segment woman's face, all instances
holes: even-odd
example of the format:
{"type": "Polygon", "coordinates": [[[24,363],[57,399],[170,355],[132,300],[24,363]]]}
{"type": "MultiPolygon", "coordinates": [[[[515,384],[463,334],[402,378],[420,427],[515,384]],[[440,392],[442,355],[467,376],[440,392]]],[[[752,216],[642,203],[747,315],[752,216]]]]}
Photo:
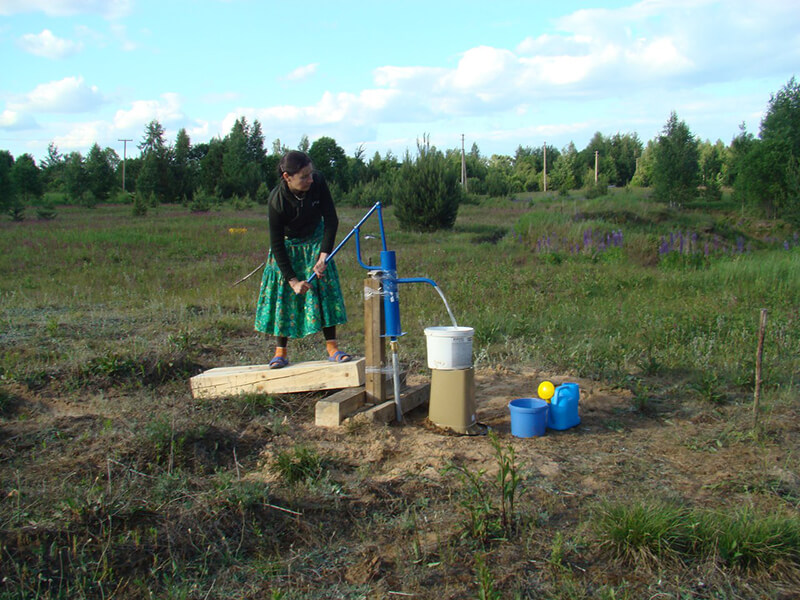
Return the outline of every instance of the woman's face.
{"type": "Polygon", "coordinates": [[[283,177],[291,191],[296,192],[307,192],[310,188],[313,182],[313,178],[312,174],[313,170],[313,166],[310,164],[291,176],[287,173],[283,173],[283,177]]]}

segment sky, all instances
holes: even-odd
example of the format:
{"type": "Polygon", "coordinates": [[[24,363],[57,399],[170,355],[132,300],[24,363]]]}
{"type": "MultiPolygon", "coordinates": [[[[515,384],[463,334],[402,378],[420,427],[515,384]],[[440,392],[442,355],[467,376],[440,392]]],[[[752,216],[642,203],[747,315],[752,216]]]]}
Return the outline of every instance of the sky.
{"type": "Polygon", "coordinates": [[[285,147],[296,148],[302,138],[333,137],[350,157],[361,147],[367,157],[389,151],[401,157],[426,135],[441,150],[477,144],[482,156],[513,155],[518,146],[585,147],[594,134],[636,133],[644,143],[659,135],[673,110],[699,139],[729,143],[743,123],[755,135],[771,97],[800,71],[800,7],[797,0],[604,0],[545,2],[530,0],[357,0],[285,2],[245,0],[0,0],[0,147],[16,157],[27,152],[40,162],[52,141],[61,153],[80,151],[85,157],[94,142],[131,157],[138,155],[146,124],[157,119],[166,130],[166,141],[173,144],[179,129],[186,128],[193,145],[227,135],[237,117],[261,123],[268,151],[277,138],[285,147]]]}

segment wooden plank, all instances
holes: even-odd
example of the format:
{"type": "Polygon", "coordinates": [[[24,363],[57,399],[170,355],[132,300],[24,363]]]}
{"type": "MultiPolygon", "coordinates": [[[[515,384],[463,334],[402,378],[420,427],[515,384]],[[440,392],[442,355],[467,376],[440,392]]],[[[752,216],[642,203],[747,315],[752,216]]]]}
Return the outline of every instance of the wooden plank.
{"type": "Polygon", "coordinates": [[[355,413],[364,406],[365,400],[365,391],[363,387],[345,389],[337,392],[317,402],[315,409],[315,422],[316,426],[331,427],[339,426],[345,418],[355,413]]]}
{"type": "Polygon", "coordinates": [[[375,404],[384,402],[387,398],[386,392],[387,388],[386,379],[381,373],[386,364],[386,347],[385,338],[381,337],[384,330],[384,307],[383,298],[380,294],[382,287],[380,280],[368,278],[364,280],[364,311],[365,351],[366,367],[365,380],[366,402],[375,404]]]}
{"type": "Polygon", "coordinates": [[[365,358],[359,358],[346,363],[336,363],[324,360],[292,364],[281,369],[269,369],[268,365],[257,365],[215,368],[204,372],[190,379],[192,395],[196,398],[213,398],[248,393],[276,394],[339,389],[362,386],[364,384],[365,358]]]}
{"type": "MultiPolygon", "coordinates": [[[[394,401],[388,401],[358,413],[350,418],[354,420],[365,420],[369,422],[390,423],[396,420],[396,409],[394,401]]],[[[424,383],[416,386],[407,390],[401,394],[401,406],[403,415],[422,405],[428,403],[430,394],[430,383],[424,383]]]]}

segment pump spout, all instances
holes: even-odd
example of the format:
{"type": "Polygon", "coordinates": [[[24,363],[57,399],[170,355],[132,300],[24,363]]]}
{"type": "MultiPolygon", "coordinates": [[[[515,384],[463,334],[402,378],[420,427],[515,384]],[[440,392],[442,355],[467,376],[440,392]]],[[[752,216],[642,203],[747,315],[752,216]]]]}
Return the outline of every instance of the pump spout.
{"type": "Polygon", "coordinates": [[[431,285],[436,288],[439,286],[432,280],[428,278],[418,277],[412,278],[400,278],[396,279],[396,283],[427,283],[431,285]]]}
{"type": "Polygon", "coordinates": [[[397,283],[427,283],[433,286],[441,298],[443,302],[454,327],[458,327],[456,320],[449,304],[444,294],[439,286],[433,280],[426,278],[419,277],[415,278],[405,278],[396,280],[397,283]]]}

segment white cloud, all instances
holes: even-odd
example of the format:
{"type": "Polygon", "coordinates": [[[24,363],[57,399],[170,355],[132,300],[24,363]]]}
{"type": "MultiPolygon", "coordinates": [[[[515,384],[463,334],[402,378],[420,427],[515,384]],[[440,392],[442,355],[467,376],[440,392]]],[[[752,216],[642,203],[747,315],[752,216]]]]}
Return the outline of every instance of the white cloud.
{"type": "Polygon", "coordinates": [[[274,126],[293,126],[311,128],[345,123],[355,126],[362,126],[367,123],[382,119],[399,98],[398,92],[394,90],[370,89],[357,94],[325,92],[316,104],[307,106],[297,106],[285,105],[262,108],[248,107],[239,107],[227,114],[221,124],[223,136],[230,131],[235,121],[243,115],[250,121],[258,119],[267,131],[274,126]]]}
{"type": "Polygon", "coordinates": [[[57,59],[64,58],[76,53],[82,49],[82,44],[69,40],[57,37],[48,29],[44,29],[40,34],[26,34],[21,37],[19,41],[19,45],[25,52],[46,58],[57,59]]]}
{"type": "MultiPolygon", "coordinates": [[[[451,68],[408,65],[385,65],[373,70],[373,86],[360,91],[325,91],[316,102],[304,105],[237,108],[226,116],[221,125],[224,136],[239,116],[260,120],[266,131],[303,132],[345,130],[352,140],[353,131],[434,126],[441,131],[457,118],[482,120],[499,140],[505,136],[564,136],[596,127],[617,128],[620,121],[634,124],[633,115],[621,112],[612,120],[587,122],[587,113],[608,105],[653,107],[649,99],[658,99],[658,106],[683,107],[681,92],[722,80],[734,85],[742,68],[779,73],[789,59],[800,65],[800,43],[789,48],[779,39],[765,42],[761,4],[757,9],[741,0],[643,0],[622,8],[579,10],[557,20],[551,32],[523,40],[513,48],[482,45],[466,49],[451,68]],[[546,116],[537,112],[539,108],[548,110],[546,116]]],[[[793,1],[765,0],[763,10],[775,20],[774,28],[788,21],[794,23],[789,31],[796,32],[798,17],[793,1]]],[[[667,118],[669,108],[655,120],[667,118]]],[[[294,73],[300,77],[303,67],[294,73]]]]}
{"type": "Polygon", "coordinates": [[[142,100],[134,102],[129,110],[120,110],[116,112],[113,121],[114,129],[125,130],[142,130],[146,124],[153,120],[158,120],[162,125],[173,124],[185,119],[179,95],[175,93],[166,93],[161,95],[161,100],[142,100]]]}
{"type": "Polygon", "coordinates": [[[72,126],[72,129],[65,134],[53,137],[53,141],[59,149],[66,150],[81,150],[85,151],[96,143],[102,146],[104,145],[103,140],[108,140],[113,137],[113,133],[107,122],[96,121],[92,122],[82,123],[72,126]]]}
{"type": "Polygon", "coordinates": [[[17,131],[35,129],[39,127],[35,120],[31,115],[12,110],[6,109],[0,115],[0,129],[11,131],[17,131]]]}
{"type": "Polygon", "coordinates": [[[76,113],[92,111],[106,101],[96,86],[87,85],[82,77],[67,77],[62,80],[41,84],[18,101],[8,103],[9,108],[25,112],[76,113]]]}
{"type": "Polygon", "coordinates": [[[48,125],[53,140],[61,150],[76,150],[85,153],[95,142],[102,147],[111,146],[118,150],[121,156],[122,144],[118,140],[124,138],[133,139],[133,143],[128,143],[127,150],[129,157],[136,154],[136,146],[148,122],[158,120],[165,128],[165,137],[168,143],[174,139],[179,128],[184,127],[194,143],[210,138],[210,124],[204,121],[189,121],[183,113],[179,95],[172,93],[166,93],[156,100],[144,100],[133,102],[129,110],[118,110],[113,119],[65,123],[52,123],[48,125]]]}
{"type": "Polygon", "coordinates": [[[480,46],[466,51],[458,63],[457,68],[442,81],[442,87],[453,88],[462,92],[470,92],[485,93],[491,90],[497,90],[505,88],[509,83],[513,83],[513,78],[520,65],[518,58],[512,51],[485,46],[480,46]]]}
{"type": "Polygon", "coordinates": [[[694,62],[687,56],[680,52],[675,39],[666,37],[644,42],[625,50],[625,58],[627,63],[643,71],[648,69],[662,76],[690,72],[694,67],[694,62]]]}
{"type": "Polygon", "coordinates": [[[297,81],[306,79],[314,75],[319,67],[319,63],[313,63],[298,67],[285,76],[285,79],[291,81],[297,81]]]}
{"type": "Polygon", "coordinates": [[[206,121],[199,121],[193,126],[187,127],[187,132],[191,140],[207,140],[210,136],[210,123],[206,121]]]}
{"type": "Polygon", "coordinates": [[[118,18],[129,14],[134,0],[0,0],[0,15],[10,15],[22,13],[41,12],[49,16],[68,16],[80,14],[98,14],[107,18],[118,18]]]}

